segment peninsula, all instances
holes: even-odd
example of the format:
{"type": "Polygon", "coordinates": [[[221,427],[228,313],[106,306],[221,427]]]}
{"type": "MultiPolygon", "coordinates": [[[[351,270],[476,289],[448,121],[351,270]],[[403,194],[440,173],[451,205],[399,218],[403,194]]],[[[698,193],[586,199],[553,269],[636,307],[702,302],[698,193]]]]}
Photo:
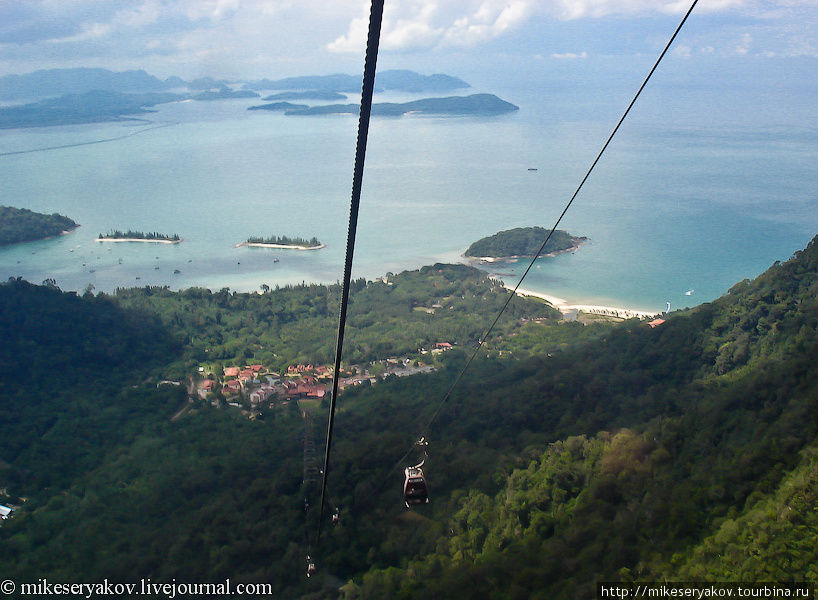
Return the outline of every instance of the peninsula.
{"type": "MultiPolygon", "coordinates": [[[[551,230],[535,226],[501,231],[491,236],[485,237],[473,243],[466,251],[464,256],[489,262],[535,256],[551,230]]],[[[573,236],[563,230],[555,230],[540,256],[553,256],[578,249],[589,238],[573,236]]]]}
{"type": "Polygon", "coordinates": [[[100,242],[147,242],[169,244],[176,244],[182,241],[179,235],[175,233],[171,235],[163,234],[156,232],[150,232],[146,233],[139,231],[134,231],[129,229],[126,233],[119,230],[111,231],[106,234],[100,233],[98,237],[95,241],[100,242]]]}
{"type": "Polygon", "coordinates": [[[80,226],[71,219],[56,213],[49,215],[35,212],[28,209],[21,209],[5,206],[0,206],[0,246],[44,239],[67,233],[80,226]]]}
{"type": "Polygon", "coordinates": [[[271,236],[267,238],[255,237],[250,237],[244,242],[235,245],[235,247],[258,247],[282,249],[309,250],[318,250],[327,246],[314,237],[309,240],[299,237],[291,238],[287,236],[271,236]]]}

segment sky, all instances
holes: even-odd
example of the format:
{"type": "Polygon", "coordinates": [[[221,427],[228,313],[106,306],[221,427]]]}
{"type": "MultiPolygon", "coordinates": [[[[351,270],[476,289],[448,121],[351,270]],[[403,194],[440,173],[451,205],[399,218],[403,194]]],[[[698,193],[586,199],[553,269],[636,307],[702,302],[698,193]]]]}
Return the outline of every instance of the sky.
{"type": "MultiPolygon", "coordinates": [[[[187,79],[204,76],[228,79],[276,78],[304,74],[356,73],[361,70],[368,16],[367,0],[0,0],[0,75],[28,73],[40,69],[88,66],[114,70],[141,69],[162,78],[174,75],[187,79]]],[[[485,77],[487,82],[511,70],[540,67],[555,73],[576,68],[605,72],[635,60],[642,65],[655,57],[689,5],[687,0],[386,0],[379,68],[408,68],[424,73],[443,72],[463,77],[485,77]]],[[[818,63],[818,0],[701,0],[673,50],[673,59],[699,64],[724,65],[739,77],[752,78],[759,68],[780,78],[807,78],[818,63]]]]}

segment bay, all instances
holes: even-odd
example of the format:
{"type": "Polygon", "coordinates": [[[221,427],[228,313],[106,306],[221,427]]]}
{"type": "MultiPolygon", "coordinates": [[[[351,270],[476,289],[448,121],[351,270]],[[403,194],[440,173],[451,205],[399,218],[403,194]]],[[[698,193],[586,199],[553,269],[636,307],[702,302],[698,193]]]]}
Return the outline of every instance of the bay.
{"type": "MultiPolygon", "coordinates": [[[[63,290],[113,290],[120,286],[167,285],[174,290],[193,286],[244,291],[304,282],[335,283],[342,274],[357,120],[352,116],[296,117],[246,110],[253,100],[163,104],[145,121],[0,131],[0,204],[68,215],[82,227],[58,238],[0,249],[0,277],[21,276],[36,283],[52,277],[63,290]],[[328,246],[317,252],[233,247],[253,235],[315,236],[328,246]],[[178,234],[185,240],[179,245],[95,243],[98,233],[127,228],[178,234]]],[[[579,302],[654,310],[698,304],[721,295],[736,281],[757,275],[775,260],[785,260],[818,232],[815,165],[818,136],[813,123],[797,119],[760,120],[708,118],[657,93],[624,127],[559,227],[591,239],[578,252],[538,260],[523,287],[579,302]]],[[[353,276],[371,278],[440,261],[455,262],[471,242],[502,229],[533,225],[551,227],[610,131],[622,102],[618,95],[576,96],[552,89],[510,86],[494,93],[520,106],[520,111],[500,117],[441,118],[417,116],[372,119],[353,276]]],[[[524,268],[523,263],[494,266],[510,285],[524,268]]],[[[391,94],[380,100],[403,101],[412,97],[391,94]]],[[[693,100],[705,106],[712,98],[699,94],[693,100]]]]}

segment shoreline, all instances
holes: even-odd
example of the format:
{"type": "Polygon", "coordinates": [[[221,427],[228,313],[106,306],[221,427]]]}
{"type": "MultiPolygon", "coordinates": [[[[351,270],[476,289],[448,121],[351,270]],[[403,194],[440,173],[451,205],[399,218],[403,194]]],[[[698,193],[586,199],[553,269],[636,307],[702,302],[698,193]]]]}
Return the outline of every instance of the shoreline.
{"type": "MultiPolygon", "coordinates": [[[[589,304],[568,304],[567,300],[554,296],[521,288],[517,290],[517,295],[536,297],[547,301],[564,315],[573,313],[574,311],[607,316],[625,318],[650,318],[662,314],[662,310],[656,311],[648,311],[634,308],[589,304]]],[[[507,289],[511,291],[513,288],[506,285],[501,281],[497,280],[507,289]]]]}
{"type": "Polygon", "coordinates": [[[94,241],[99,242],[139,242],[154,243],[173,244],[177,244],[184,240],[181,239],[177,240],[155,239],[131,238],[95,238],[94,241]]]}
{"type": "Polygon", "coordinates": [[[234,245],[234,248],[243,247],[256,247],[280,249],[292,249],[301,251],[304,250],[318,250],[326,247],[326,244],[320,244],[317,246],[304,246],[280,244],[272,244],[256,242],[243,242],[234,245]]]}

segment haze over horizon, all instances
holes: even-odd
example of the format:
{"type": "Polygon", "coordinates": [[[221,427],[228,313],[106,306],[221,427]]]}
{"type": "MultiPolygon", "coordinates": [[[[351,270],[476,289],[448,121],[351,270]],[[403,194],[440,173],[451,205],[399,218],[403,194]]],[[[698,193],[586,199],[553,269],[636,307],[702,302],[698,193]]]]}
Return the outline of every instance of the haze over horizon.
{"type": "MultiPolygon", "coordinates": [[[[231,0],[125,1],[76,0],[58,3],[39,0],[31,2],[11,2],[0,4],[0,75],[28,73],[42,68],[101,67],[113,70],[143,69],[159,77],[178,76],[187,79],[205,76],[239,79],[360,71],[369,3],[359,0],[328,2],[280,0],[273,2],[231,0]]],[[[640,70],[653,59],[689,3],[685,2],[636,0],[624,3],[610,0],[457,0],[448,2],[399,0],[386,2],[379,69],[406,68],[428,73],[443,71],[491,85],[511,69],[602,74],[636,68],[640,70]]],[[[769,80],[787,84],[815,66],[818,55],[818,4],[813,0],[793,0],[782,4],[749,0],[702,0],[674,48],[671,62],[695,63],[701,71],[710,64],[729,71],[721,77],[737,85],[754,81],[762,73],[769,80]]]]}

